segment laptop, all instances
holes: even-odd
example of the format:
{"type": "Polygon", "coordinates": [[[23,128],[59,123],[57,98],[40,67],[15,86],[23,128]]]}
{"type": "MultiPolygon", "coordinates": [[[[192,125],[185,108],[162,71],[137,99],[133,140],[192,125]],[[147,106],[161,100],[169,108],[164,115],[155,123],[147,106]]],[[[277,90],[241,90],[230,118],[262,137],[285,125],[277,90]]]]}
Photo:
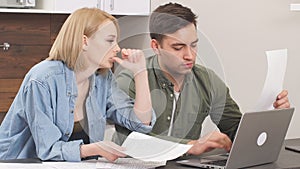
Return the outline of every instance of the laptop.
{"type": "Polygon", "coordinates": [[[290,122],[295,108],[289,108],[287,109],[278,109],[265,111],[244,113],[241,119],[230,153],[214,155],[203,157],[199,159],[194,159],[182,160],[176,162],[178,163],[190,166],[205,168],[224,169],[228,169],[248,167],[258,165],[275,162],[278,158],[290,122]]]}

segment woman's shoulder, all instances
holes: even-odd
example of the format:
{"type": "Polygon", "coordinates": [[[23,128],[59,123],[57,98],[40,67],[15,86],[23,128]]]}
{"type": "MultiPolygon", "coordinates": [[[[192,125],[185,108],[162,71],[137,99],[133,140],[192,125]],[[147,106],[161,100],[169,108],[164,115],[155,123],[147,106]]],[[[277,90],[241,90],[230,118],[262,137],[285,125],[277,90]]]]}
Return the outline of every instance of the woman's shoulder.
{"type": "Polygon", "coordinates": [[[39,80],[45,79],[52,76],[52,75],[63,74],[64,72],[64,64],[60,61],[52,61],[44,60],[37,64],[32,67],[29,71],[26,76],[28,76],[32,79],[41,79],[39,80]]]}

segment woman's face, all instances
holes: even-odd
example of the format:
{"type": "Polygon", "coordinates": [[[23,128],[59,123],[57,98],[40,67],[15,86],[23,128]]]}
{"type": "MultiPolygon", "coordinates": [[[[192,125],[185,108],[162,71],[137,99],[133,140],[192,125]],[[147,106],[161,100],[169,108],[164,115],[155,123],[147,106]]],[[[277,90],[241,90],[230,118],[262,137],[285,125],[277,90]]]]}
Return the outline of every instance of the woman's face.
{"type": "Polygon", "coordinates": [[[87,62],[88,60],[88,66],[95,66],[96,69],[101,68],[111,68],[113,65],[114,60],[111,58],[115,57],[120,50],[120,49],[117,43],[117,29],[113,22],[109,20],[107,20],[107,21],[100,25],[97,32],[89,38],[85,37],[86,39],[84,48],[86,52],[87,62]]]}

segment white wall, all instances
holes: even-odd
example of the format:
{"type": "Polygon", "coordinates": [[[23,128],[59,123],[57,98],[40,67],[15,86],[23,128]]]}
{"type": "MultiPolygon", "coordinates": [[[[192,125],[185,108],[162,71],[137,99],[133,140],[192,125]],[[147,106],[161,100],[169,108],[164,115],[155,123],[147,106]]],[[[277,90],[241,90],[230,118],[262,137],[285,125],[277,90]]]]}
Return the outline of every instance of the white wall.
{"type": "MultiPolygon", "coordinates": [[[[267,50],[288,48],[288,63],[285,77],[284,88],[289,91],[289,100],[296,109],[289,129],[287,134],[287,138],[293,138],[300,137],[300,113],[297,108],[300,107],[300,89],[297,88],[300,86],[299,68],[300,64],[300,12],[293,12],[289,10],[290,3],[300,3],[300,0],[225,0],[175,0],[171,1],[163,0],[151,0],[151,10],[155,9],[159,5],[169,2],[177,2],[189,7],[198,15],[198,28],[211,42],[219,57],[219,61],[222,66],[221,70],[225,80],[231,90],[231,94],[240,106],[243,112],[252,109],[260,95],[266,75],[267,63],[265,52],[267,50]]],[[[140,47],[149,50],[148,35],[143,36],[141,34],[134,37],[132,41],[125,40],[120,44],[131,44],[131,47],[140,47]]],[[[147,28],[147,24],[143,21],[142,24],[133,25],[134,27],[147,28]]],[[[215,66],[216,72],[220,71],[219,66],[215,66]]],[[[123,33],[126,33],[126,29],[121,29],[123,33]]]]}

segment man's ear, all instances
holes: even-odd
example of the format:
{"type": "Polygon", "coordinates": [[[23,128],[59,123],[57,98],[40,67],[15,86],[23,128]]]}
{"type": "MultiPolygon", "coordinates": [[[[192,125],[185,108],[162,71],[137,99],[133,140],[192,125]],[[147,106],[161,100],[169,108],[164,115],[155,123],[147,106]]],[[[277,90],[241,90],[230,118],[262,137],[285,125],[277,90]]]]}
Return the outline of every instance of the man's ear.
{"type": "Polygon", "coordinates": [[[153,50],[155,54],[159,54],[159,50],[158,47],[159,49],[159,44],[157,40],[155,39],[151,39],[151,47],[153,50]]]}
{"type": "Polygon", "coordinates": [[[85,52],[88,48],[88,37],[85,35],[83,35],[82,42],[82,48],[85,52]]]}

